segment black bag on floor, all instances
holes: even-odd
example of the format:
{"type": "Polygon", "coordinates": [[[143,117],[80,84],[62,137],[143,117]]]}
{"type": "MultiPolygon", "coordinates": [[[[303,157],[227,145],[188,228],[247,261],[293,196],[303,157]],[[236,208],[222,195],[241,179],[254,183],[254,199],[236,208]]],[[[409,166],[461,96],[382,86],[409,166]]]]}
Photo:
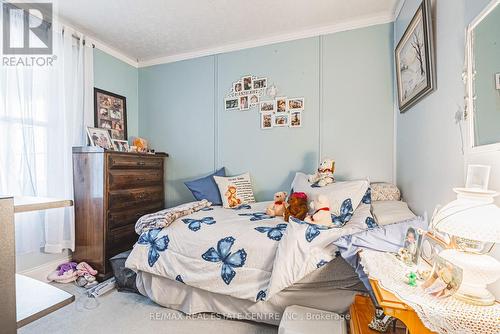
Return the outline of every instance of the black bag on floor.
{"type": "Polygon", "coordinates": [[[132,270],[125,267],[126,260],[132,251],[130,250],[119,254],[111,258],[110,257],[110,261],[114,275],[116,279],[116,286],[118,291],[123,292],[123,291],[130,292],[139,293],[139,292],[136,286],[136,273],[132,270]]]}

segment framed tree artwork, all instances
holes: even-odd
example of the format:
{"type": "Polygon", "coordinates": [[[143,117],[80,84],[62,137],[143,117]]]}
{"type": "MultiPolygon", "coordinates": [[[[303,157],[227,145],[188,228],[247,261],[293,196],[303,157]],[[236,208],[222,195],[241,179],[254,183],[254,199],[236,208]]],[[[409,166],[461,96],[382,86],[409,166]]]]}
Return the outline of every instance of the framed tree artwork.
{"type": "Polygon", "coordinates": [[[94,110],[95,114],[94,119],[95,127],[105,129],[109,131],[110,135],[113,140],[127,140],[127,126],[126,103],[126,97],[103,90],[102,89],[94,88],[94,110]]]}
{"type": "Polygon", "coordinates": [[[396,72],[399,108],[401,113],[405,112],[426,96],[436,89],[436,77],[434,63],[434,55],[431,10],[431,0],[423,0],[399,42],[395,50],[396,72]]]}

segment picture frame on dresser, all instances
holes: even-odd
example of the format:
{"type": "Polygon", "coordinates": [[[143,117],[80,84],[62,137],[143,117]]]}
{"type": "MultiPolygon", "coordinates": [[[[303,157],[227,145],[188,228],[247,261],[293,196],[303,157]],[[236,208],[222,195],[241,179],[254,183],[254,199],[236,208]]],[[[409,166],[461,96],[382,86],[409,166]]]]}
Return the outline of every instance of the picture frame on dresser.
{"type": "Polygon", "coordinates": [[[94,87],[94,126],[97,128],[101,128],[109,130],[113,139],[124,140],[128,140],[127,131],[127,116],[126,97],[94,87]]]}

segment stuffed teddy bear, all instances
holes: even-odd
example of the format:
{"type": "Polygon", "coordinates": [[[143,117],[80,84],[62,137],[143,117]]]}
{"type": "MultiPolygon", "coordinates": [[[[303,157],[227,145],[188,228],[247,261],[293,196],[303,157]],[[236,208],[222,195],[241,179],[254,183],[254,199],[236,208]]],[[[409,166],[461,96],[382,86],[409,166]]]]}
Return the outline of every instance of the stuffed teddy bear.
{"type": "Polygon", "coordinates": [[[321,163],[317,170],[315,174],[309,175],[308,180],[312,185],[312,187],[322,187],[335,182],[334,174],[335,168],[335,161],[332,159],[324,159],[321,163]]]}
{"type": "Polygon", "coordinates": [[[285,209],[284,220],[288,222],[290,216],[294,217],[300,220],[304,220],[309,210],[308,206],[307,197],[306,193],[300,192],[295,192],[290,195],[288,200],[288,204],[285,209]]]}
{"type": "Polygon", "coordinates": [[[287,196],[287,192],[278,192],[274,194],[274,202],[267,207],[266,214],[273,217],[278,216],[279,216],[283,217],[285,210],[285,201],[287,196]]]}
{"type": "Polygon", "coordinates": [[[311,207],[315,210],[313,214],[307,216],[304,220],[305,222],[315,224],[317,225],[332,226],[332,219],[329,206],[329,202],[328,198],[324,195],[320,195],[315,198],[315,200],[311,203],[311,207]]]}

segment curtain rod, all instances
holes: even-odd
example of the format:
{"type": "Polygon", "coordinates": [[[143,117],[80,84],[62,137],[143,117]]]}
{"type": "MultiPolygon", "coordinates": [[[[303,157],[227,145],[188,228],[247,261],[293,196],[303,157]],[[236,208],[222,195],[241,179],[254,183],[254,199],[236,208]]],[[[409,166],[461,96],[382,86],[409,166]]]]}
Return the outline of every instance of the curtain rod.
{"type": "MultiPolygon", "coordinates": [[[[82,40],[81,39],[81,37],[75,34],[73,34],[70,36],[78,41],[82,40]]],[[[84,45],[86,44],[86,40],[84,39],[83,38],[82,44],[84,45]]],[[[64,28],[63,27],[62,32],[63,36],[65,32],[64,28]]],[[[95,48],[95,44],[92,43],[92,48],[95,48]]]]}

